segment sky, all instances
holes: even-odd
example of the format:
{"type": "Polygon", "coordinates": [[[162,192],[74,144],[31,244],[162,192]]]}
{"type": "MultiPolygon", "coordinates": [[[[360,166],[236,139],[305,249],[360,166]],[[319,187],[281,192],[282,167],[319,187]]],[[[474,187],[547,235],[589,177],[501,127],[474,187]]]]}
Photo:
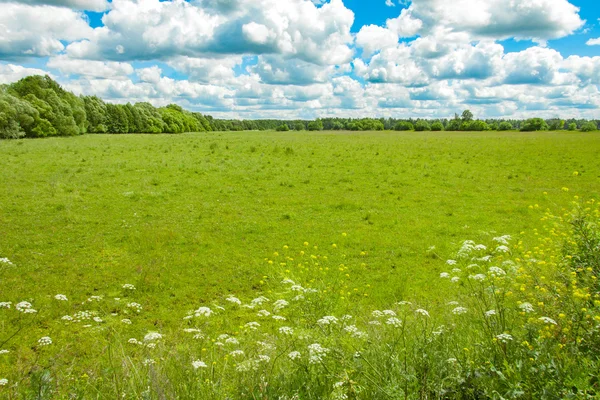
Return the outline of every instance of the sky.
{"type": "Polygon", "coordinates": [[[171,103],[220,118],[241,118],[311,119],[319,117],[343,117],[450,118],[468,108],[479,118],[504,118],[552,117],[600,119],[600,0],[164,0],[0,0],[0,84],[9,83],[33,74],[47,74],[76,94],[95,95],[114,103],[149,101],[157,107],[171,103]]]}

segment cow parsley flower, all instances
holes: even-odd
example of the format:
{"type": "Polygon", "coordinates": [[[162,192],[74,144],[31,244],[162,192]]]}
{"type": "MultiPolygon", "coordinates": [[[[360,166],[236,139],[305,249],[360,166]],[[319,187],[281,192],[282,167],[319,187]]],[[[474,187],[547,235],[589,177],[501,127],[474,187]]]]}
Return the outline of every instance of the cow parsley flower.
{"type": "Polygon", "coordinates": [[[128,338],[128,343],[131,344],[138,345],[142,345],[143,343],[134,338],[130,338],[129,340],[128,338]]]}
{"type": "Polygon", "coordinates": [[[198,309],[194,311],[194,316],[197,317],[210,317],[210,315],[214,312],[208,307],[199,307],[198,309]]]}
{"type": "Polygon", "coordinates": [[[128,325],[132,324],[132,321],[130,319],[124,318],[126,319],[122,319],[121,322],[125,324],[129,324],[128,325]]]}
{"type": "Polygon", "coordinates": [[[8,380],[4,378],[3,378],[1,379],[0,380],[0,386],[6,386],[8,384],[8,380]]]}
{"type": "Polygon", "coordinates": [[[15,305],[15,309],[20,312],[27,313],[36,312],[36,311],[32,309],[32,304],[26,301],[21,301],[15,305]],[[28,311],[28,310],[32,310],[33,311],[28,311]]]}
{"type": "Polygon", "coordinates": [[[156,332],[148,332],[144,337],[144,341],[153,341],[162,339],[163,336],[160,333],[156,332]]]}
{"type": "Polygon", "coordinates": [[[208,367],[206,363],[200,360],[196,360],[192,362],[192,365],[195,370],[196,370],[200,368],[206,368],[208,367]]]}
{"type": "Polygon", "coordinates": [[[138,313],[141,312],[142,308],[142,307],[139,303],[133,302],[131,302],[127,304],[126,307],[129,308],[138,313]]]}
{"type": "Polygon", "coordinates": [[[8,258],[4,257],[2,258],[0,258],[0,264],[3,264],[11,266],[14,265],[8,258]]]}
{"type": "Polygon", "coordinates": [[[497,311],[493,309],[485,312],[485,316],[489,318],[490,317],[497,314],[496,312],[497,311]]]}
{"type": "Polygon", "coordinates": [[[330,350],[327,348],[322,347],[319,343],[315,343],[308,346],[309,354],[309,363],[312,364],[320,363],[330,350]]]}
{"type": "Polygon", "coordinates": [[[267,355],[258,355],[257,358],[259,362],[262,362],[267,363],[272,359],[267,355]]]}
{"type": "Polygon", "coordinates": [[[61,294],[58,294],[54,296],[55,299],[61,301],[68,301],[68,299],[65,295],[61,294]]]}
{"type": "Polygon", "coordinates": [[[256,330],[257,330],[259,326],[260,328],[260,324],[257,322],[253,321],[245,324],[245,327],[249,329],[256,330]]]}
{"type": "Polygon", "coordinates": [[[450,278],[450,274],[446,272],[442,272],[441,274],[440,272],[440,278],[446,279],[450,278]]]}
{"type": "Polygon", "coordinates": [[[304,292],[305,290],[302,286],[298,285],[293,285],[290,289],[291,291],[300,292],[304,292]]]}
{"type": "Polygon", "coordinates": [[[226,298],[226,301],[239,305],[242,305],[241,300],[236,297],[232,296],[230,296],[226,298]]]}
{"type": "Polygon", "coordinates": [[[393,317],[397,315],[396,314],[393,310],[384,310],[382,311],[385,316],[393,317]]]}
{"type": "Polygon", "coordinates": [[[402,321],[395,317],[391,317],[386,320],[386,324],[397,328],[402,326],[402,321]]]}
{"type": "Polygon", "coordinates": [[[457,263],[457,261],[455,260],[450,259],[446,261],[446,264],[452,266],[452,265],[456,265],[457,263]]]}
{"type": "Polygon", "coordinates": [[[285,279],[281,281],[281,284],[286,284],[295,285],[295,282],[293,280],[287,279],[285,279]]]}
{"type": "Polygon", "coordinates": [[[9,309],[11,308],[12,302],[0,302],[0,308],[4,308],[9,309]]]}
{"type": "Polygon", "coordinates": [[[459,277],[455,276],[456,277],[452,277],[451,280],[452,283],[457,283],[460,279],[459,277]]]}
{"type": "Polygon", "coordinates": [[[382,312],[378,310],[374,310],[371,314],[374,318],[379,318],[384,316],[383,312],[382,312]]]}
{"type": "Polygon", "coordinates": [[[156,364],[155,360],[148,358],[144,360],[143,363],[144,366],[148,366],[156,364]]]}
{"type": "Polygon", "coordinates": [[[492,240],[504,245],[508,245],[510,240],[511,240],[511,236],[509,235],[505,235],[498,237],[494,237],[492,240]]]}
{"type": "Polygon", "coordinates": [[[233,357],[243,356],[244,355],[244,351],[242,350],[235,350],[229,353],[229,355],[233,357]]]}
{"type": "Polygon", "coordinates": [[[277,321],[286,321],[287,319],[285,317],[277,315],[273,315],[272,318],[273,319],[277,321]]]}
{"type": "Polygon", "coordinates": [[[377,320],[371,320],[373,321],[369,321],[368,324],[377,326],[381,325],[381,322],[377,320]]]}
{"type": "Polygon", "coordinates": [[[430,316],[427,310],[422,309],[418,309],[414,311],[416,312],[414,313],[419,314],[427,317],[431,317],[430,316]]]}
{"type": "Polygon", "coordinates": [[[334,316],[325,316],[317,321],[317,324],[321,326],[337,324],[338,323],[338,319],[334,316]]]}
{"type": "Polygon", "coordinates": [[[0,355],[6,354],[10,353],[10,351],[5,349],[1,350],[0,351],[0,355]]]}
{"type": "Polygon", "coordinates": [[[47,346],[51,344],[52,344],[52,339],[46,335],[38,340],[38,344],[41,346],[47,346]]]}
{"type": "Polygon", "coordinates": [[[301,358],[301,353],[297,351],[293,351],[288,354],[288,358],[290,358],[292,360],[296,360],[301,358]]]}
{"type": "Polygon", "coordinates": [[[554,320],[548,317],[540,317],[539,320],[547,324],[557,325],[557,322],[554,320]]]}
{"type": "Polygon", "coordinates": [[[294,331],[293,328],[285,326],[279,328],[279,332],[285,335],[293,335],[294,331]]]}
{"type": "Polygon", "coordinates": [[[225,340],[225,342],[226,344],[239,345],[239,341],[235,338],[234,337],[230,337],[225,340]]]}
{"type": "Polygon", "coordinates": [[[513,340],[513,337],[509,334],[504,333],[502,334],[496,335],[496,339],[503,343],[508,343],[508,342],[513,340]]]}
{"type": "Polygon", "coordinates": [[[470,275],[469,278],[469,279],[474,280],[480,282],[482,282],[487,278],[486,275],[482,274],[478,274],[474,275],[470,275]]]}
{"type": "Polygon", "coordinates": [[[269,302],[269,299],[263,296],[259,296],[251,301],[251,304],[254,305],[261,305],[266,302],[269,302]]]}
{"type": "Polygon", "coordinates": [[[511,252],[510,251],[508,247],[504,245],[501,245],[496,248],[496,252],[505,253],[511,252]]]}
{"type": "Polygon", "coordinates": [[[412,303],[408,301],[401,301],[396,304],[400,305],[412,305],[412,303]]]}
{"type": "Polygon", "coordinates": [[[523,312],[528,313],[534,312],[534,308],[530,303],[526,302],[523,303],[519,305],[519,307],[523,312]]]}
{"type": "Polygon", "coordinates": [[[506,274],[506,273],[502,268],[494,266],[493,266],[488,269],[488,272],[490,275],[498,277],[499,276],[505,276],[506,274]]]}
{"type": "Polygon", "coordinates": [[[452,314],[459,315],[467,313],[467,308],[463,307],[457,307],[452,310],[452,314]]]}
{"type": "Polygon", "coordinates": [[[277,300],[273,305],[273,308],[275,312],[276,312],[285,307],[289,305],[289,302],[285,301],[287,300],[279,299],[281,300],[277,300]]]}
{"type": "Polygon", "coordinates": [[[128,290],[136,290],[136,287],[132,284],[127,283],[122,285],[122,288],[128,290]]]}

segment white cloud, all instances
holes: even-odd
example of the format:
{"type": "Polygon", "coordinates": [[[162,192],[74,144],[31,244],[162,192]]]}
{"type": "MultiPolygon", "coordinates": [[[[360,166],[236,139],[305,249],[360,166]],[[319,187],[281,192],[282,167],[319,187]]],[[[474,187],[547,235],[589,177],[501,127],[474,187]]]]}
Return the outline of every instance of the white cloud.
{"type": "Polygon", "coordinates": [[[385,0],[385,5],[389,7],[395,7],[395,2],[394,4],[393,0],[385,0]]]}
{"type": "Polygon", "coordinates": [[[600,45],[600,37],[598,38],[593,38],[589,39],[586,43],[586,45],[591,46],[593,46],[600,45]]]}
{"type": "Polygon", "coordinates": [[[388,29],[373,25],[366,25],[361,28],[356,37],[356,44],[363,49],[363,57],[369,57],[376,52],[383,49],[397,46],[399,38],[398,34],[388,29]]]}
{"type": "MultiPolygon", "coordinates": [[[[104,0],[20,0],[17,2],[32,5],[47,5],[60,7],[64,7],[82,10],[88,10],[93,11],[100,12],[104,11],[108,9],[109,5],[108,1],[104,0]]],[[[14,0],[0,0],[0,3],[14,3],[14,0]]]]}
{"type": "Polygon", "coordinates": [[[66,8],[49,6],[35,6],[13,3],[2,4],[0,15],[0,59],[6,59],[35,56],[49,56],[63,50],[64,46],[61,41],[73,41],[88,37],[93,31],[86,22],[84,14],[66,8]]]}
{"type": "Polygon", "coordinates": [[[393,19],[388,19],[386,22],[386,27],[401,37],[411,37],[415,35],[419,32],[423,25],[423,23],[420,19],[413,17],[411,12],[407,9],[403,9],[398,17],[393,19]]]}
{"type": "Polygon", "coordinates": [[[55,57],[50,58],[46,65],[49,68],[59,70],[62,74],[67,76],[72,75],[81,75],[90,77],[107,78],[119,78],[126,79],[126,77],[134,72],[133,68],[129,63],[96,61],[86,60],[72,59],[64,55],[60,55],[55,57]]]}
{"type": "Polygon", "coordinates": [[[187,74],[188,78],[193,81],[202,82],[221,83],[229,81],[235,77],[234,69],[237,65],[241,65],[243,61],[243,56],[225,56],[217,58],[191,57],[183,56],[178,56],[171,59],[167,60],[167,64],[177,70],[187,74]]]}
{"type": "Polygon", "coordinates": [[[43,70],[35,68],[27,68],[19,65],[9,64],[0,64],[0,84],[8,84],[19,80],[25,77],[32,75],[48,75],[54,78],[52,74],[43,70]]]}

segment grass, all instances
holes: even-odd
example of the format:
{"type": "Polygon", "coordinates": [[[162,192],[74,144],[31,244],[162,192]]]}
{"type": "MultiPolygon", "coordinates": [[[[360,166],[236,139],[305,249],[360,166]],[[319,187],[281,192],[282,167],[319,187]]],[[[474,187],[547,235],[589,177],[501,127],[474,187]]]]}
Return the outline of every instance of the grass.
{"type": "MultiPolygon", "coordinates": [[[[0,273],[1,301],[45,303],[52,314],[52,296],[60,292],[80,302],[93,295],[123,296],[122,283],[136,285],[135,300],[145,306],[136,329],[170,332],[180,328],[182,313],[231,294],[246,298],[279,290],[278,283],[288,267],[273,252],[281,252],[284,245],[318,254],[336,244],[340,250],[331,255],[331,269],[341,262],[351,267],[351,277],[335,288],[350,292],[354,302],[374,307],[414,298],[430,310],[446,303],[447,287],[438,278],[445,262],[466,239],[487,240],[493,235],[518,234],[526,241],[533,240],[540,216],[534,204],[548,205],[548,196],[557,207],[568,204],[574,194],[599,198],[600,135],[575,133],[449,133],[409,133],[385,132],[351,133],[234,132],[178,135],[110,135],[0,142],[0,257],[7,257],[17,266],[0,273]]],[[[18,349],[32,341],[22,332],[13,337],[11,322],[0,327],[0,338],[9,348],[18,349]]],[[[39,320],[29,327],[40,337],[52,327],[39,320]]],[[[0,371],[11,371],[5,364],[0,371]]]]}

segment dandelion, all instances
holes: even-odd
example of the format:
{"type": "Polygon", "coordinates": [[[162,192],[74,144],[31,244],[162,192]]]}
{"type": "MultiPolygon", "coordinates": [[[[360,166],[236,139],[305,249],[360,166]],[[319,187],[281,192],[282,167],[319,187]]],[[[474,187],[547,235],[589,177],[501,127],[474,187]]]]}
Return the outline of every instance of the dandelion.
{"type": "Polygon", "coordinates": [[[279,328],[279,332],[285,335],[293,335],[294,330],[290,327],[284,326],[286,327],[281,327],[279,328]]]}
{"type": "Polygon", "coordinates": [[[199,307],[198,309],[194,311],[194,316],[197,317],[210,317],[210,315],[214,312],[208,307],[199,307]]]}
{"type": "Polygon", "coordinates": [[[497,314],[495,309],[494,311],[493,309],[485,312],[485,316],[488,317],[488,318],[497,314]]]}
{"type": "Polygon", "coordinates": [[[41,346],[47,346],[51,344],[52,344],[52,339],[46,335],[38,340],[38,344],[41,346]]]}
{"type": "Polygon", "coordinates": [[[58,294],[54,296],[55,299],[61,301],[68,301],[68,299],[65,295],[61,294],[58,294]]]}
{"type": "Polygon", "coordinates": [[[200,360],[196,360],[192,362],[192,365],[195,370],[196,370],[200,368],[206,368],[208,367],[206,363],[200,360]]]}
{"type": "Polygon", "coordinates": [[[226,298],[226,301],[239,305],[242,305],[241,300],[233,296],[230,296],[226,298]]]}
{"type": "Polygon", "coordinates": [[[423,309],[418,309],[414,311],[416,312],[414,313],[422,315],[426,317],[429,317],[430,316],[428,312],[429,311],[427,311],[423,309]]]}
{"type": "Polygon", "coordinates": [[[541,317],[538,319],[546,324],[558,325],[556,324],[558,323],[554,320],[548,317],[541,317]]]}
{"type": "Polygon", "coordinates": [[[526,302],[521,304],[520,303],[519,307],[523,312],[528,313],[534,312],[534,308],[530,303],[526,302]]]}
{"type": "Polygon", "coordinates": [[[122,287],[123,289],[130,290],[136,290],[136,287],[134,285],[130,284],[126,283],[128,284],[123,284],[122,287]]]}
{"type": "Polygon", "coordinates": [[[0,308],[4,308],[9,309],[11,308],[12,302],[0,302],[0,308]]]}
{"type": "Polygon", "coordinates": [[[509,334],[505,333],[501,333],[503,334],[496,335],[496,339],[503,343],[508,343],[508,342],[513,340],[513,337],[509,334]]]}
{"type": "Polygon", "coordinates": [[[446,279],[450,278],[450,274],[446,272],[442,272],[441,274],[440,272],[440,278],[445,279],[446,279]]]}
{"type": "Polygon", "coordinates": [[[258,322],[252,321],[253,322],[249,322],[244,325],[246,328],[254,330],[257,330],[260,325],[258,322]]]}
{"type": "Polygon", "coordinates": [[[461,315],[467,313],[467,308],[463,307],[457,307],[452,310],[453,315],[454,314],[457,315],[461,315]]]}
{"type": "Polygon", "coordinates": [[[330,350],[321,346],[320,344],[316,343],[315,343],[308,346],[309,354],[309,363],[312,364],[320,363],[330,350]]]}
{"type": "Polygon", "coordinates": [[[162,339],[163,336],[160,333],[156,332],[148,332],[144,337],[144,341],[153,341],[162,339]]]}
{"type": "Polygon", "coordinates": [[[338,319],[336,317],[332,316],[325,316],[317,321],[317,324],[321,326],[337,324],[338,323],[338,319]]]}
{"type": "Polygon", "coordinates": [[[402,322],[402,321],[395,317],[391,317],[386,320],[386,324],[397,328],[401,326],[402,322]]]}
{"type": "Polygon", "coordinates": [[[8,384],[8,380],[4,378],[3,378],[1,379],[0,380],[0,386],[6,386],[8,384]]]}

